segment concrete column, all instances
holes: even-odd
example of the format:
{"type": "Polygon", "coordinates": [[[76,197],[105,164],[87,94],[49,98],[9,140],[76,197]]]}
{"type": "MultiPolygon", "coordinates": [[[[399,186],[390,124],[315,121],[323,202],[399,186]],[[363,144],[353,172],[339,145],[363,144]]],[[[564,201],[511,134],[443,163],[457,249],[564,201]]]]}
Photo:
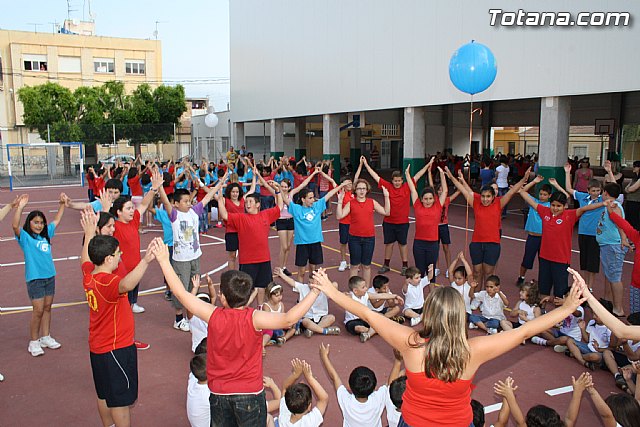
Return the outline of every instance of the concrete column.
{"type": "Polygon", "coordinates": [[[553,177],[560,183],[565,182],[565,175],[563,167],[567,160],[571,106],[571,97],[547,97],[541,99],[540,132],[539,161],[539,166],[538,173],[548,179],[553,177]]]}
{"type": "MultiPolygon", "coordinates": [[[[403,133],[404,137],[403,152],[403,173],[409,164],[411,165],[411,174],[415,175],[425,164],[426,136],[426,111],[424,107],[406,107],[404,110],[404,126],[403,133]]],[[[424,179],[418,183],[418,193],[424,188],[424,179]]]]}
{"type": "Polygon", "coordinates": [[[298,118],[295,122],[294,128],[295,136],[295,150],[294,157],[298,160],[307,155],[307,148],[306,125],[306,118],[298,118]]]}
{"type": "Polygon", "coordinates": [[[333,177],[336,182],[339,182],[340,176],[340,124],[338,115],[326,114],[323,117],[323,159],[332,161],[334,171],[334,175],[333,177]]]}
{"type": "Polygon", "coordinates": [[[284,155],[284,120],[272,119],[270,122],[270,151],[271,155],[276,159],[278,159],[284,155]]]}
{"type": "Polygon", "coordinates": [[[353,168],[354,174],[359,164],[359,160],[361,155],[361,137],[362,133],[360,128],[354,128],[350,130],[350,162],[353,168]]]}
{"type": "Polygon", "coordinates": [[[238,151],[244,144],[246,147],[245,138],[245,126],[244,122],[234,122],[232,128],[233,135],[232,136],[232,146],[238,151]]]}

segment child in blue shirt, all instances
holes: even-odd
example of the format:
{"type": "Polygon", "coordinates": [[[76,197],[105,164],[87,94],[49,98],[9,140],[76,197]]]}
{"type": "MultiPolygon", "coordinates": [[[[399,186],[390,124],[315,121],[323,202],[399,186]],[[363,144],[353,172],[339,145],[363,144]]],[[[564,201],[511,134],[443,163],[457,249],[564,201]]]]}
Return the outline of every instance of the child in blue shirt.
{"type": "MultiPolygon", "coordinates": [[[[163,243],[168,246],[169,253],[171,259],[173,255],[173,248],[174,242],[172,225],[168,213],[164,208],[161,200],[158,196],[155,200],[154,207],[149,209],[154,214],[153,218],[161,224],[163,231],[163,243]]],[[[172,293],[165,280],[164,279],[165,287],[165,300],[171,301],[172,293]]],[[[167,197],[170,203],[173,203],[173,194],[168,194],[167,197]]]]}
{"type": "Polygon", "coordinates": [[[49,225],[43,212],[36,210],[29,213],[21,229],[20,225],[23,211],[29,200],[29,194],[23,194],[19,198],[12,225],[15,236],[25,256],[25,275],[28,293],[33,309],[30,324],[30,341],[28,350],[33,357],[44,354],[43,348],[57,349],[62,345],[50,336],[51,310],[55,292],[55,280],[56,272],[51,251],[51,239],[55,234],[55,230],[62,217],[68,197],[62,192],[59,199],[59,208],[53,221],[49,225]]]}

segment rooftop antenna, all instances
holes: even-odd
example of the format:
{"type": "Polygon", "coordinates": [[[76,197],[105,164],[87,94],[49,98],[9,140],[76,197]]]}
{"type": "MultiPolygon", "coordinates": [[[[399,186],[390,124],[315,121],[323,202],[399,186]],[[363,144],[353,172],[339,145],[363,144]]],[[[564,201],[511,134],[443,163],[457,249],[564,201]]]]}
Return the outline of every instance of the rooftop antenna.
{"type": "Polygon", "coordinates": [[[34,33],[38,32],[37,31],[37,27],[40,26],[44,25],[45,24],[37,23],[27,23],[27,25],[33,25],[34,27],[34,33]]]}
{"type": "Polygon", "coordinates": [[[159,35],[158,28],[158,24],[168,23],[168,21],[160,21],[156,20],[155,23],[155,30],[153,33],[154,38],[157,40],[158,40],[158,33],[159,35]]]}
{"type": "Polygon", "coordinates": [[[71,14],[72,12],[76,12],[78,10],[73,8],[72,0],[67,0],[67,19],[71,20],[71,14]]]}
{"type": "Polygon", "coordinates": [[[52,22],[49,22],[47,23],[52,25],[52,33],[54,33],[54,34],[59,30],[60,26],[60,24],[56,21],[52,22]]]}

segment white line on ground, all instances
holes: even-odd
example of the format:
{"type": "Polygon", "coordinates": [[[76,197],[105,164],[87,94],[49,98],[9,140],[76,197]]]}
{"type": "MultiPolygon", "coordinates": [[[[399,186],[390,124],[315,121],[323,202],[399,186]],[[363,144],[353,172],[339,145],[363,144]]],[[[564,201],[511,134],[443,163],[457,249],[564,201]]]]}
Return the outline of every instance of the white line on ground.
{"type": "MultiPolygon", "coordinates": [[[[208,274],[214,274],[222,270],[228,266],[228,262],[225,262],[225,263],[218,267],[206,273],[201,274],[200,277],[203,278],[208,274]]],[[[154,292],[165,289],[165,286],[162,286],[158,287],[144,290],[139,292],[139,294],[143,295],[149,293],[154,292]]]]}
{"type": "Polygon", "coordinates": [[[490,405],[484,407],[484,413],[487,414],[495,412],[501,410],[502,406],[502,402],[490,405]]]}
{"type": "Polygon", "coordinates": [[[557,389],[546,390],[545,393],[550,396],[555,396],[561,394],[568,393],[573,391],[573,387],[571,386],[564,386],[566,387],[555,388],[557,389]]]}

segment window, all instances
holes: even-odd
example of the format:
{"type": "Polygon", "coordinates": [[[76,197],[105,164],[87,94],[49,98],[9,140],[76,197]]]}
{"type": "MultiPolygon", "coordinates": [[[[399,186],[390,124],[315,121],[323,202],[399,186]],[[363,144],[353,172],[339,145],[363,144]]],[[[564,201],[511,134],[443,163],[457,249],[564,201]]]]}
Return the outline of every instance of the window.
{"type": "Polygon", "coordinates": [[[40,71],[45,72],[48,70],[47,59],[46,55],[23,55],[23,65],[25,71],[40,71]]]}
{"type": "Polygon", "coordinates": [[[381,128],[381,136],[399,136],[399,125],[395,124],[383,124],[381,128]]]}
{"type": "Polygon", "coordinates": [[[508,142],[508,154],[516,154],[516,143],[514,142],[508,142]]]}
{"type": "Polygon", "coordinates": [[[571,148],[573,148],[573,157],[577,157],[580,159],[587,157],[588,157],[588,147],[586,146],[575,146],[575,145],[571,148]]]}
{"type": "Polygon", "coordinates": [[[58,59],[58,71],[62,73],[81,73],[81,57],[60,56],[58,59]]]}
{"type": "Polygon", "coordinates": [[[94,58],[94,73],[114,73],[114,59],[108,58],[94,58]]]}
{"type": "Polygon", "coordinates": [[[129,60],[125,62],[125,73],[127,74],[131,74],[144,75],[145,73],[145,65],[144,61],[140,60],[129,60]]]}
{"type": "Polygon", "coordinates": [[[538,151],[538,144],[532,145],[527,144],[526,149],[526,153],[524,154],[536,154],[538,151]]]}
{"type": "Polygon", "coordinates": [[[206,101],[202,100],[193,100],[192,103],[192,109],[206,109],[206,101]]]}

